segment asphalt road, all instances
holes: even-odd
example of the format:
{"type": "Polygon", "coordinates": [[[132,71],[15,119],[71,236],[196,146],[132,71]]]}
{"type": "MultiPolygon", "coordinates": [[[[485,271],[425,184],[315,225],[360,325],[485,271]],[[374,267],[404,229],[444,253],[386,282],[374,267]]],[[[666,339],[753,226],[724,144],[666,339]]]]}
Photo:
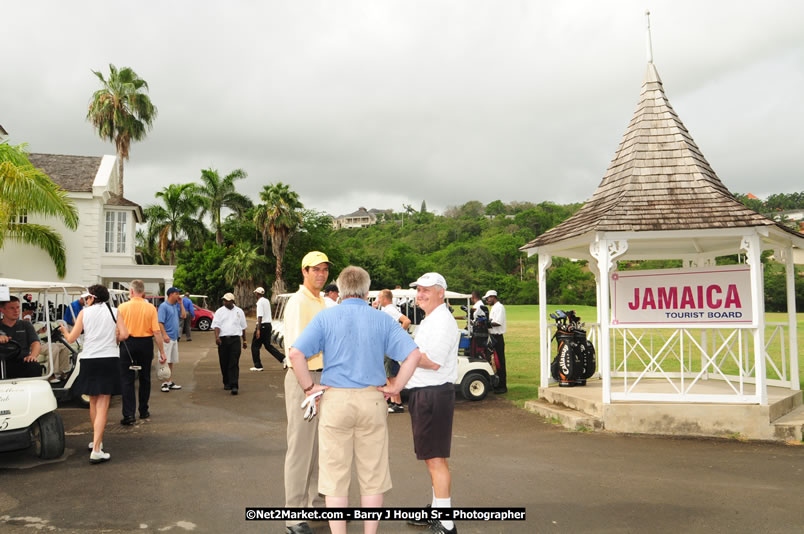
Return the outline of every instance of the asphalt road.
{"type": "MultiPolygon", "coordinates": [[[[223,390],[212,334],[195,332],[192,343],[181,342],[175,380],[185,388],[165,394],[153,387],[150,419],[129,427],[120,426],[120,398],[114,398],[104,448],[113,455],[109,463],[90,466],[86,447],[91,435],[88,411],[74,404],[63,405],[59,410],[65,422],[67,449],[62,459],[40,462],[27,451],[0,454],[0,532],[14,534],[38,531],[64,533],[204,532],[215,533],[284,532],[283,522],[245,522],[244,507],[283,505],[283,465],[285,449],[285,422],[281,367],[266,353],[266,372],[249,372],[250,353],[241,357],[241,391],[236,397],[223,390]]],[[[477,403],[457,400],[452,458],[454,506],[526,507],[526,522],[458,522],[461,534],[487,533],[654,532],[804,532],[804,446],[697,439],[676,439],[565,431],[496,397],[477,403]]],[[[405,414],[389,415],[393,488],[386,496],[386,505],[418,507],[430,502],[430,485],[426,470],[413,454],[409,417],[405,414]]],[[[424,530],[398,522],[383,522],[380,532],[414,534],[424,530]]],[[[324,523],[313,523],[316,534],[330,531],[324,523]]],[[[349,533],[363,532],[359,522],[350,523],[349,533]]],[[[354,487],[351,503],[359,501],[354,487]]]]}

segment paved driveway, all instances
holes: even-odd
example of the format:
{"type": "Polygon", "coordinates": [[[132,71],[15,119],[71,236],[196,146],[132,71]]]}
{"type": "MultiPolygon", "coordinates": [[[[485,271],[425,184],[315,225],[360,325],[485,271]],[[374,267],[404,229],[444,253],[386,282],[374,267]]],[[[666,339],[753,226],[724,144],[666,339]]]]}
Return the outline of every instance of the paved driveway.
{"type": "MultiPolygon", "coordinates": [[[[213,533],[284,532],[282,522],[244,522],[245,506],[280,506],[283,502],[283,471],[285,423],[281,368],[265,354],[266,372],[250,373],[250,354],[242,354],[241,394],[235,398],[222,389],[212,333],[194,333],[194,341],[180,344],[181,363],[176,368],[176,379],[185,389],[164,394],[154,387],[150,419],[130,427],[119,426],[120,400],[114,398],[105,443],[113,458],[108,464],[89,465],[86,444],[91,438],[88,410],[70,404],[60,408],[67,433],[67,450],[63,458],[45,464],[22,452],[0,454],[0,533],[56,532],[61,533],[208,532],[213,533]]],[[[527,507],[527,522],[502,523],[459,522],[460,533],[679,532],[804,532],[804,447],[716,440],[659,438],[568,432],[497,398],[475,403],[458,400],[453,440],[453,503],[457,506],[527,507]]],[[[419,507],[430,501],[430,486],[424,466],[413,455],[408,414],[389,415],[393,489],[386,497],[387,505],[419,507]]],[[[382,523],[380,532],[414,534],[423,530],[396,522],[382,523]]],[[[329,532],[325,524],[316,523],[315,533],[329,532]]],[[[351,523],[348,532],[363,532],[359,523],[351,523]]]]}

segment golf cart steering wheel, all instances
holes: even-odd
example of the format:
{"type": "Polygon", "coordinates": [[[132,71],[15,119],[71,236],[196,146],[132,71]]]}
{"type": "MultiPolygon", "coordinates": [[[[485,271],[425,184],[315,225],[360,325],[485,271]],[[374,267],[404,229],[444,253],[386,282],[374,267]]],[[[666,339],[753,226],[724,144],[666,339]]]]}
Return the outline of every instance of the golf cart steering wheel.
{"type": "Polygon", "coordinates": [[[9,339],[9,341],[5,343],[0,343],[0,360],[7,361],[15,359],[22,359],[22,347],[17,341],[13,339],[9,339]]]}

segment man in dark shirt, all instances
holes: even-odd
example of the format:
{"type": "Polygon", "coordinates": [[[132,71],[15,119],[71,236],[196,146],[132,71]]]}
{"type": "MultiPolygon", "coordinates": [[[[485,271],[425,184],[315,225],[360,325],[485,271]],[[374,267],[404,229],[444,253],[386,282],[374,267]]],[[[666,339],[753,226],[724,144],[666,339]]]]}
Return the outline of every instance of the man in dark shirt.
{"type": "Polygon", "coordinates": [[[9,301],[0,302],[0,311],[3,315],[0,325],[0,344],[4,344],[13,339],[23,348],[19,358],[13,358],[6,361],[6,378],[17,378],[42,376],[41,368],[37,361],[41,348],[41,344],[33,326],[29,321],[20,320],[21,304],[17,297],[12,296],[9,301]]]}

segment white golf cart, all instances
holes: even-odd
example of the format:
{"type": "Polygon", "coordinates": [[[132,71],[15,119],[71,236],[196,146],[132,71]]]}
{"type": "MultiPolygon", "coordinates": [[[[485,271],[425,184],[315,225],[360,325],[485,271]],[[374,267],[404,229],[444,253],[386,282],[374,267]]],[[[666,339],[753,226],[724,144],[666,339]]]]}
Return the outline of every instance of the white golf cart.
{"type": "MultiPolygon", "coordinates": [[[[54,361],[51,335],[53,331],[47,328],[47,343],[42,342],[42,352],[47,351],[47,360],[42,362],[43,372],[41,376],[29,378],[6,378],[6,362],[12,358],[23,358],[25,349],[12,340],[0,346],[0,414],[0,448],[2,452],[27,448],[33,444],[36,455],[44,459],[57,458],[63,454],[65,443],[63,422],[57,411],[56,387],[47,380],[54,376],[54,361]]],[[[5,299],[5,293],[20,298],[21,303],[26,303],[23,315],[30,311],[35,321],[43,320],[49,326],[59,312],[64,311],[75,296],[85,291],[83,287],[65,283],[33,282],[11,279],[0,279],[0,298],[5,299]]],[[[60,390],[68,392],[78,373],[73,369],[70,377],[60,390]]]]}
{"type": "MultiPolygon", "coordinates": [[[[467,328],[461,330],[461,343],[458,358],[458,374],[455,385],[466,400],[477,401],[483,400],[494,386],[498,379],[492,365],[486,359],[471,355],[469,348],[469,342],[472,336],[471,327],[467,320],[467,328]]],[[[411,319],[410,333],[414,332],[416,327],[424,316],[423,312],[415,307],[416,289],[394,289],[392,292],[394,299],[403,314],[411,319]]],[[[292,294],[283,294],[278,297],[274,307],[274,318],[272,322],[272,341],[284,349],[284,339],[283,318],[285,305],[292,294]]],[[[459,302],[469,308],[470,304],[470,295],[450,291],[446,291],[445,298],[455,307],[459,302]]],[[[379,291],[369,291],[369,302],[373,302],[379,295],[379,291]]]]}

